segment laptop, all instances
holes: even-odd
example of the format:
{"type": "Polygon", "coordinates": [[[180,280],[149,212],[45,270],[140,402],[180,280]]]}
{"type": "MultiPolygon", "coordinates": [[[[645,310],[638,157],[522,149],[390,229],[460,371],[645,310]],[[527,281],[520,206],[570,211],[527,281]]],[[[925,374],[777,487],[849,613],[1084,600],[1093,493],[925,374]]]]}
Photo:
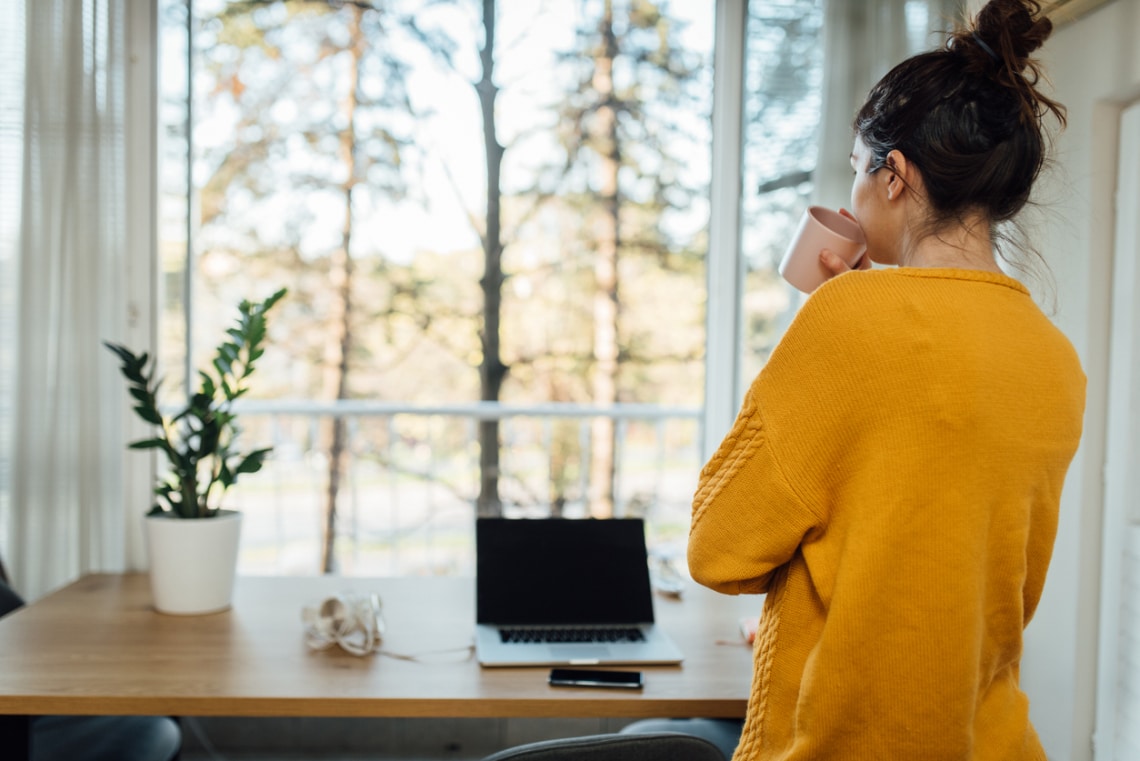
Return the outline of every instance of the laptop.
{"type": "Polygon", "coordinates": [[[526,519],[479,518],[476,522],[476,653],[482,666],[637,664],[676,664],[682,661],[682,653],[663,631],[655,626],[643,521],[639,519],[526,519]]]}

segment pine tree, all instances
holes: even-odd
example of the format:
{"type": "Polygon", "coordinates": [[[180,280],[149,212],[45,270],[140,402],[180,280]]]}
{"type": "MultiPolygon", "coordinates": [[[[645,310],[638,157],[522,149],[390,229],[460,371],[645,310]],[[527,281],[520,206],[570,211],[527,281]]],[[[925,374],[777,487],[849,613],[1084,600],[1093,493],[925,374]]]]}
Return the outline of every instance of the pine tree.
{"type": "MultiPolygon", "coordinates": [[[[670,254],[685,249],[666,235],[662,221],[670,209],[685,208],[699,188],[687,186],[681,168],[691,157],[694,140],[674,117],[686,108],[699,109],[693,86],[698,81],[701,61],[677,42],[676,22],[669,17],[667,3],[648,0],[605,0],[584,4],[583,23],[578,32],[580,50],[564,56],[563,61],[576,65],[576,77],[560,109],[565,160],[560,177],[560,195],[578,206],[583,218],[584,246],[592,258],[593,286],[589,386],[592,403],[604,408],[622,401],[621,365],[630,359],[631,345],[623,326],[622,261],[627,257],[650,254],[657,263],[667,263],[670,254]]],[[[604,414],[591,420],[589,511],[595,517],[610,517],[614,512],[615,421],[604,414]]]]}
{"type": "MultiPolygon", "coordinates": [[[[396,197],[405,191],[405,157],[411,141],[405,65],[393,56],[388,45],[392,27],[405,22],[383,3],[265,2],[230,2],[215,16],[202,19],[204,60],[216,87],[214,105],[227,104],[236,114],[230,140],[205,148],[205,159],[214,166],[200,196],[203,257],[235,257],[247,274],[287,281],[314,329],[295,332],[292,343],[307,365],[320,368],[319,376],[310,379],[312,397],[333,401],[350,398],[351,357],[357,344],[355,325],[357,226],[361,207],[379,197],[396,197]],[[328,241],[310,242],[316,229],[331,233],[328,241]],[[266,214],[281,221],[275,229],[266,225],[266,214]],[[314,209],[335,209],[333,218],[314,209]]],[[[320,437],[327,464],[320,566],[323,572],[334,572],[338,500],[346,467],[346,433],[344,417],[330,417],[320,437]]],[[[211,284],[221,291],[228,286],[223,278],[211,284]]]]}

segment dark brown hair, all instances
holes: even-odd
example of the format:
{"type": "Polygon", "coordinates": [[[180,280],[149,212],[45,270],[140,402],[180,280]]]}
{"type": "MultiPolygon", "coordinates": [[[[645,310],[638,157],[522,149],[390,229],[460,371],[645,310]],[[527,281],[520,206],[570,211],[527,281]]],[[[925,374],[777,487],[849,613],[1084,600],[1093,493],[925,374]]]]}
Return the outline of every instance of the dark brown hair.
{"type": "Polygon", "coordinates": [[[1039,63],[1030,57],[1053,31],[1049,18],[1039,16],[1040,4],[1032,0],[990,0],[972,21],[949,35],[945,47],[909,58],[895,67],[874,86],[855,120],[855,131],[871,154],[871,172],[885,167],[889,152],[898,149],[921,172],[932,216],[930,222],[934,231],[979,210],[994,224],[1010,220],[1026,205],[1033,184],[1046,161],[1050,143],[1044,120],[1051,114],[1062,128],[1065,123],[1065,108],[1037,90],[1042,73],[1039,63]]]}

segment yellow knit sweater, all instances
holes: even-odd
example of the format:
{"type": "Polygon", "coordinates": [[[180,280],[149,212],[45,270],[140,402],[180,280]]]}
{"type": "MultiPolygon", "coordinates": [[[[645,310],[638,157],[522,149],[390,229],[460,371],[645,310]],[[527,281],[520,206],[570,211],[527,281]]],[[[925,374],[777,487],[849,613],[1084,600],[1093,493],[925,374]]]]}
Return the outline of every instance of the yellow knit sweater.
{"type": "Polygon", "coordinates": [[[981,271],[903,268],[849,273],[828,282],[810,297],[750,389],[731,432],[702,472],[693,507],[688,563],[694,580],[728,594],[766,592],[747,717],[735,760],[958,761],[1045,759],[1018,682],[1023,632],[1040,598],[1055,536],[1062,482],[1081,435],[1085,379],[1073,348],[1014,279],[981,271]]]}

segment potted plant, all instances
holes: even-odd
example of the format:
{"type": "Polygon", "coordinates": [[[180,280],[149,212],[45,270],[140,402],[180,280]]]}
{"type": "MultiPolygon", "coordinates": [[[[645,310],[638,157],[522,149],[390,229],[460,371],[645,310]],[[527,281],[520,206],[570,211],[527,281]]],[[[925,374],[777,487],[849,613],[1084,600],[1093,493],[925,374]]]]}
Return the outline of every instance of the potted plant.
{"type": "Polygon", "coordinates": [[[136,354],[122,345],[103,342],[117,356],[138,416],[156,427],[156,435],[130,443],[129,447],[136,450],[159,449],[165,456],[168,468],[159,475],[154,492],[156,499],[145,520],[152,591],[156,609],[164,613],[197,614],[227,609],[231,603],[241,521],[240,512],[222,508],[223,496],[242,474],[258,472],[272,448],[262,448],[243,453],[236,447],[240,431],[233,403],[248,391],[248,382],[263,351],[267,312],[286,294],[283,288],[260,302],[241,301],[238,319],[217,348],[209,369],[199,371],[199,388],[179,411],[163,412],[156,399],[161,382],[155,379],[155,365],[146,353],[136,354]]]}

